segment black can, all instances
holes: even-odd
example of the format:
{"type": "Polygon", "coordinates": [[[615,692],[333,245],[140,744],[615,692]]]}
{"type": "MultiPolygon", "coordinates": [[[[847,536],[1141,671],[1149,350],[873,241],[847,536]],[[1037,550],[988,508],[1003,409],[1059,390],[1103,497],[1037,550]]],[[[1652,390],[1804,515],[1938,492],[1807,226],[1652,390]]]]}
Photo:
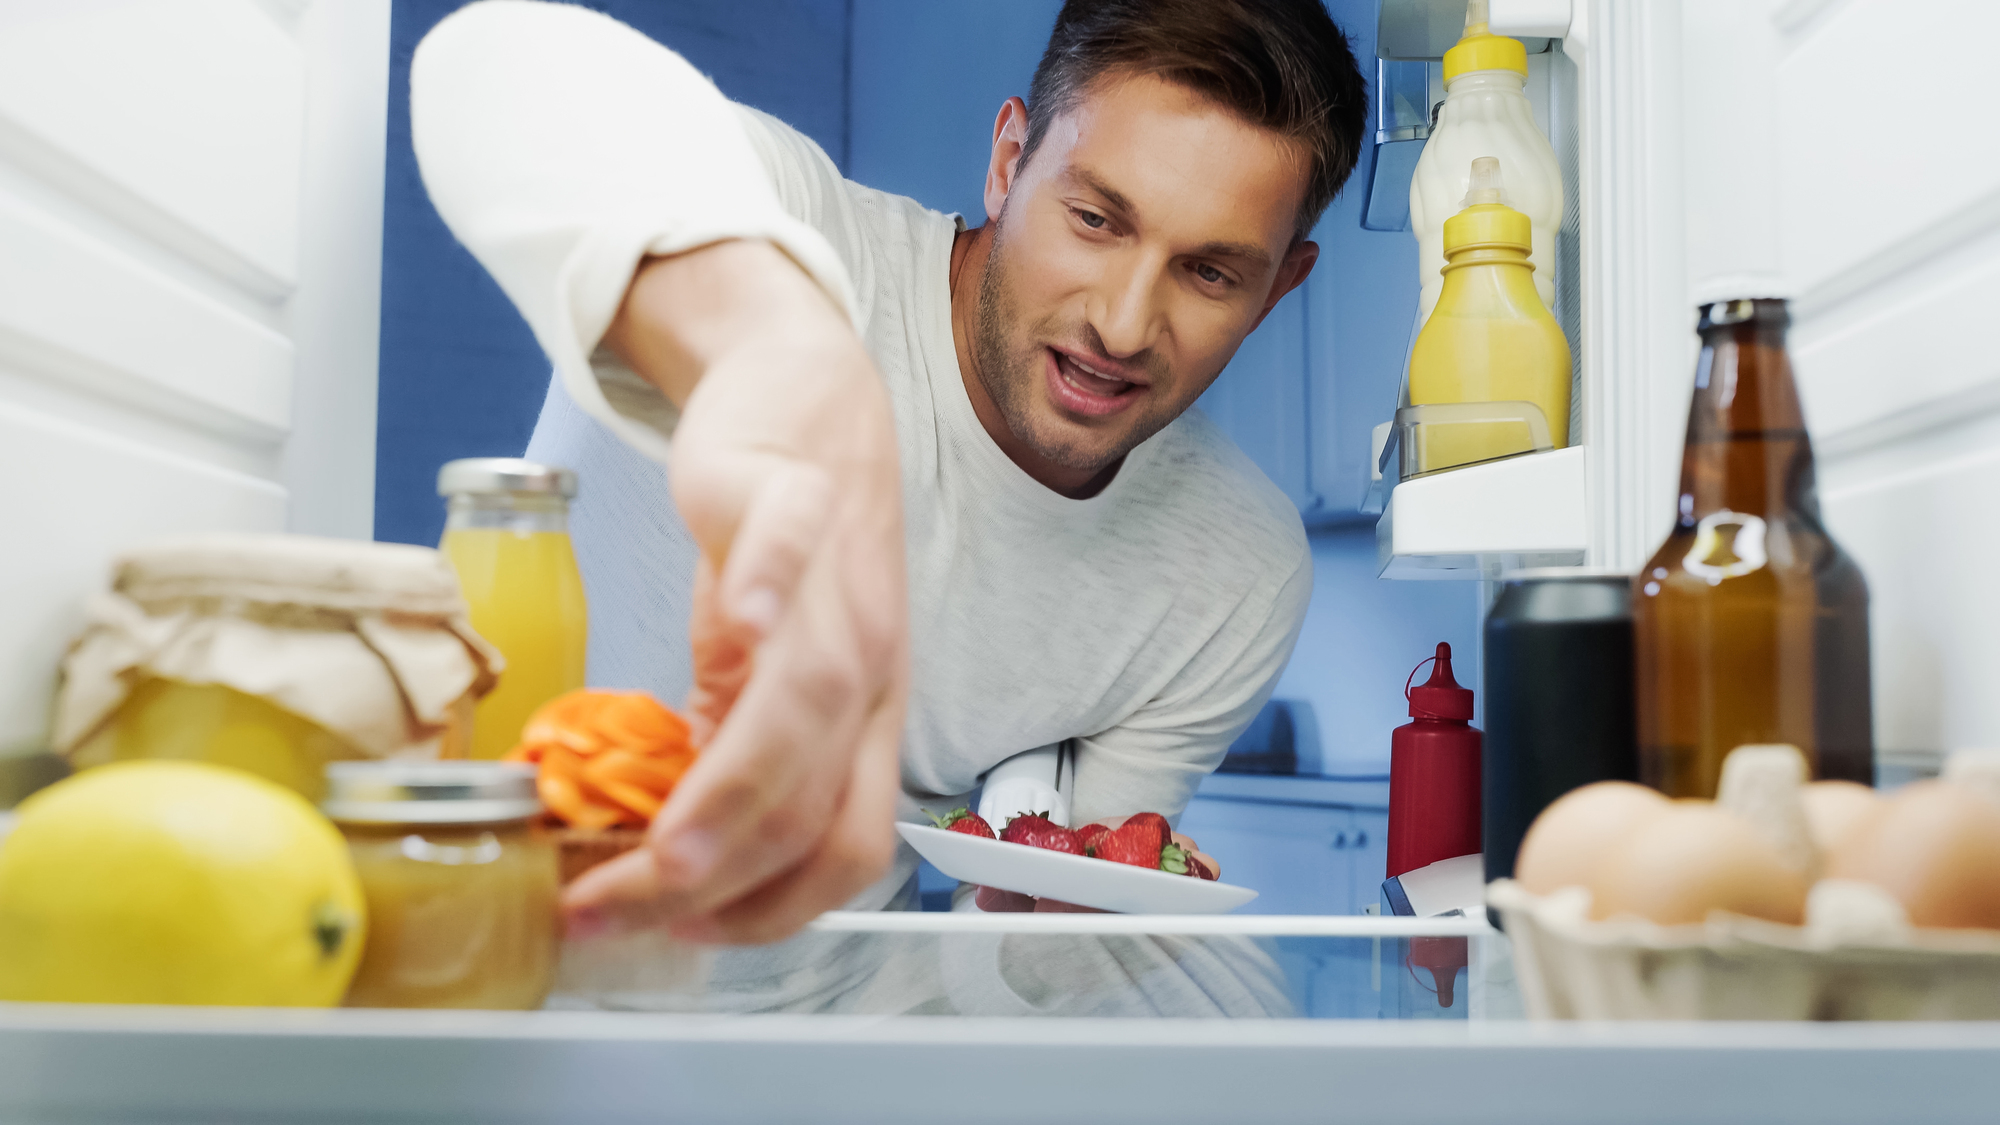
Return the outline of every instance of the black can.
{"type": "Polygon", "coordinates": [[[1485,741],[1483,760],[1482,839],[1486,881],[1512,876],[1522,838],[1537,815],[1560,796],[1583,785],[1606,780],[1638,779],[1631,579],[1627,574],[1601,570],[1561,568],[1507,572],[1484,623],[1483,682],[1485,741]]]}

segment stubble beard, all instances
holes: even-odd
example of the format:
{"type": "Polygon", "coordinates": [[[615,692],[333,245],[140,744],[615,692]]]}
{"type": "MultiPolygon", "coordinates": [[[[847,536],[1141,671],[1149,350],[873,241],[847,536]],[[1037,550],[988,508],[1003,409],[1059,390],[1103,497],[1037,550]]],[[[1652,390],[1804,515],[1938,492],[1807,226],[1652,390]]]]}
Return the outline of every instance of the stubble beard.
{"type": "Polygon", "coordinates": [[[1034,341],[1074,339],[1090,334],[1087,328],[1067,330],[1054,317],[1027,327],[1017,348],[1009,331],[1023,323],[1004,268],[1006,239],[1003,213],[995,222],[994,240],[981,272],[971,351],[975,360],[975,374],[1015,437],[1042,458],[1069,469],[1096,473],[1116,462],[1175,418],[1178,410],[1159,417],[1141,417],[1108,451],[1040,432],[1037,423],[1034,388],[1043,375],[1044,348],[1034,341]]]}

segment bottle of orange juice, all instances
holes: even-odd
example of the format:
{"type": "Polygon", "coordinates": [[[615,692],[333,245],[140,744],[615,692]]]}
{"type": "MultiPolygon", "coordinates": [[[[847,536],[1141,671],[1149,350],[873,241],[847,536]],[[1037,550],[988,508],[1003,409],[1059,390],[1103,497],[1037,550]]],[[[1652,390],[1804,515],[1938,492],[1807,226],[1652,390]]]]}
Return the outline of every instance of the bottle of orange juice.
{"type": "Polygon", "coordinates": [[[497,687],[477,705],[470,756],[496,759],[514,746],[529,715],[548,700],[585,684],[587,613],[584,589],[567,530],[568,502],[576,495],[577,479],[574,471],[513,458],[479,458],[450,461],[439,471],[438,490],[448,501],[448,519],[440,547],[458,573],[474,630],[502,652],[505,662],[497,687]]]}
{"type": "Polygon", "coordinates": [[[1459,212],[1443,224],[1443,291],[1411,350],[1408,399],[1413,406],[1490,404],[1493,420],[1433,426],[1422,438],[1422,472],[1497,459],[1543,447],[1534,436],[1538,414],[1554,449],[1567,447],[1571,381],[1571,355],[1561,329],[1534,287],[1530,219],[1506,204],[1499,159],[1482,156],[1472,161],[1469,191],[1459,212]]]}

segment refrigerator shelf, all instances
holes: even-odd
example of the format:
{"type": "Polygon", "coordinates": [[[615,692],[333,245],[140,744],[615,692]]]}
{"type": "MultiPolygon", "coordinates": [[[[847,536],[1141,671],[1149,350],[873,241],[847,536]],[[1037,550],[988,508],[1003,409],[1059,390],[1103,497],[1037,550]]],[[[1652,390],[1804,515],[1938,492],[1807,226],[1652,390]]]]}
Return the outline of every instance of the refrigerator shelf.
{"type": "Polygon", "coordinates": [[[1381,578],[1426,580],[1492,578],[1509,569],[1582,565],[1586,550],[1584,449],[1576,446],[1442,472],[1402,482],[1390,494],[1376,531],[1381,578]]]}

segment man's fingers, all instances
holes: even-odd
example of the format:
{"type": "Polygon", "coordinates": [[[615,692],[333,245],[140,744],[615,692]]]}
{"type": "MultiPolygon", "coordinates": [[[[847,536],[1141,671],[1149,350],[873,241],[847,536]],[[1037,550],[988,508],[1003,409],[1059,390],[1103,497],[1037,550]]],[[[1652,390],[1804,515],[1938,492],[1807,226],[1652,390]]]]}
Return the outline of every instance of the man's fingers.
{"type": "Polygon", "coordinates": [[[735,943],[764,943],[784,939],[826,910],[837,909],[882,876],[895,852],[894,807],[900,764],[901,705],[883,705],[872,714],[834,821],[815,849],[795,867],[704,919],[699,933],[702,939],[735,943]]]}
{"type": "Polygon", "coordinates": [[[565,937],[582,940],[606,932],[620,932],[659,923],[663,919],[658,898],[659,882],[656,860],[649,847],[642,846],[583,872],[563,893],[560,903],[565,919],[565,937]]]}
{"type": "Polygon", "coordinates": [[[651,836],[661,862],[662,890],[676,913],[706,913],[798,863],[831,822],[838,793],[848,782],[849,766],[833,748],[857,746],[871,713],[890,691],[879,672],[861,668],[837,610],[820,599],[804,599],[773,640],[760,647],[756,672],[700,757],[656,819],[651,836]]]}
{"type": "Polygon", "coordinates": [[[747,627],[760,637],[772,635],[832,522],[834,490],[829,476],[817,466],[794,462],[780,465],[758,485],[728,547],[717,592],[721,611],[733,622],[747,627]]]}

